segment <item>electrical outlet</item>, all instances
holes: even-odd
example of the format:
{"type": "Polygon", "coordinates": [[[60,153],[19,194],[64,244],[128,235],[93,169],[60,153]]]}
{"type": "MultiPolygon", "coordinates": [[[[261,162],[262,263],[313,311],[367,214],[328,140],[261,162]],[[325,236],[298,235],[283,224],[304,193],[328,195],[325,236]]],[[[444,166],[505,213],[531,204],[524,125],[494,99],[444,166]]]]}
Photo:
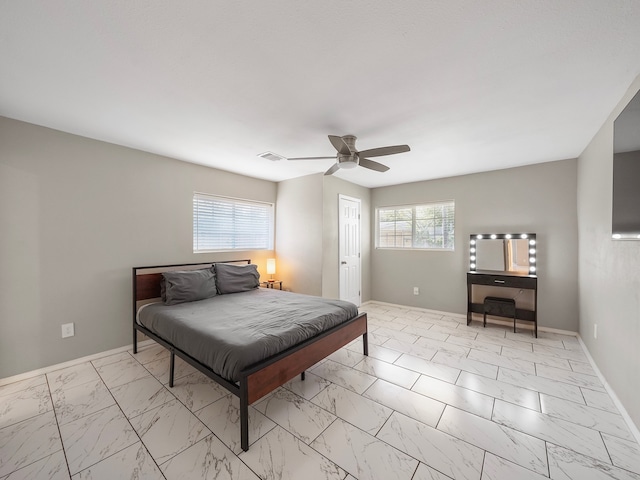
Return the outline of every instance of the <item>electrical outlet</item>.
{"type": "Polygon", "coordinates": [[[594,331],[593,336],[594,334],[594,339],[597,339],[597,335],[598,325],[596,324],[594,324],[594,331]]]}
{"type": "Polygon", "coordinates": [[[62,330],[62,338],[65,338],[74,336],[74,323],[70,323],[66,324],[63,324],[61,328],[62,330]]]}
{"type": "Polygon", "coordinates": [[[413,294],[415,295],[419,295],[419,287],[413,287],[413,294]]]}

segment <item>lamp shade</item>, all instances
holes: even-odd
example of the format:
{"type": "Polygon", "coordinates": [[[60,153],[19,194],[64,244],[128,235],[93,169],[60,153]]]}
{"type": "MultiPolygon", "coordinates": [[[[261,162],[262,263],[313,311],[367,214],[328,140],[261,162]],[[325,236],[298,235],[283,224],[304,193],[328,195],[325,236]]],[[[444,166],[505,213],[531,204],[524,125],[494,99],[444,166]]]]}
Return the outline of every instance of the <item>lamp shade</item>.
{"type": "Polygon", "coordinates": [[[276,273],[276,260],[273,258],[269,258],[271,259],[267,259],[267,263],[266,267],[267,271],[267,274],[272,275],[276,273]]]}

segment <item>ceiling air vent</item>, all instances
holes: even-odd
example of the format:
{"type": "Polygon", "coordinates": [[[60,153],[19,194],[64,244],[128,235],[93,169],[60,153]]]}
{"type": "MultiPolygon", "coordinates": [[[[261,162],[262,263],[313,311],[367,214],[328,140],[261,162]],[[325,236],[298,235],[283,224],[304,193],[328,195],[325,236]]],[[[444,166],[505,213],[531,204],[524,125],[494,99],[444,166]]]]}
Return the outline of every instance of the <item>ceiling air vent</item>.
{"type": "Polygon", "coordinates": [[[257,155],[259,156],[266,159],[271,161],[275,161],[286,160],[286,157],[285,157],[268,151],[257,155]]]}

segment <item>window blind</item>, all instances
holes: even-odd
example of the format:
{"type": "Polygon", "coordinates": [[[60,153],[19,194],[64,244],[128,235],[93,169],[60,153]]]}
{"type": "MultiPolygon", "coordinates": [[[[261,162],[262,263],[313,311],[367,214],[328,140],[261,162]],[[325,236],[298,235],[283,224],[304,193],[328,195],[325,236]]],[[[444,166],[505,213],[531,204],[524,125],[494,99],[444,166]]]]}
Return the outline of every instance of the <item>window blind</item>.
{"type": "Polygon", "coordinates": [[[273,250],[273,204],[211,195],[199,193],[194,193],[193,200],[193,232],[194,252],[206,252],[224,250],[273,250]]]}
{"type": "Polygon", "coordinates": [[[447,201],[416,205],[385,207],[377,208],[377,233],[376,244],[377,248],[433,249],[454,250],[455,201],[447,201]]]}

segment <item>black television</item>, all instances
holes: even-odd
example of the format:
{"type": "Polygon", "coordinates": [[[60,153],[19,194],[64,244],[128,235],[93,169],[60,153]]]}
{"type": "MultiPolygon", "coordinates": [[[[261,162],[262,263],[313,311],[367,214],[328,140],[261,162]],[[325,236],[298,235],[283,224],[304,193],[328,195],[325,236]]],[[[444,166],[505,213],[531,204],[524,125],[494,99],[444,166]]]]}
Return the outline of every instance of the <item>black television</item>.
{"type": "Polygon", "coordinates": [[[640,240],[640,92],[638,92],[620,114],[614,122],[613,188],[612,217],[612,238],[616,240],[640,240]]]}

